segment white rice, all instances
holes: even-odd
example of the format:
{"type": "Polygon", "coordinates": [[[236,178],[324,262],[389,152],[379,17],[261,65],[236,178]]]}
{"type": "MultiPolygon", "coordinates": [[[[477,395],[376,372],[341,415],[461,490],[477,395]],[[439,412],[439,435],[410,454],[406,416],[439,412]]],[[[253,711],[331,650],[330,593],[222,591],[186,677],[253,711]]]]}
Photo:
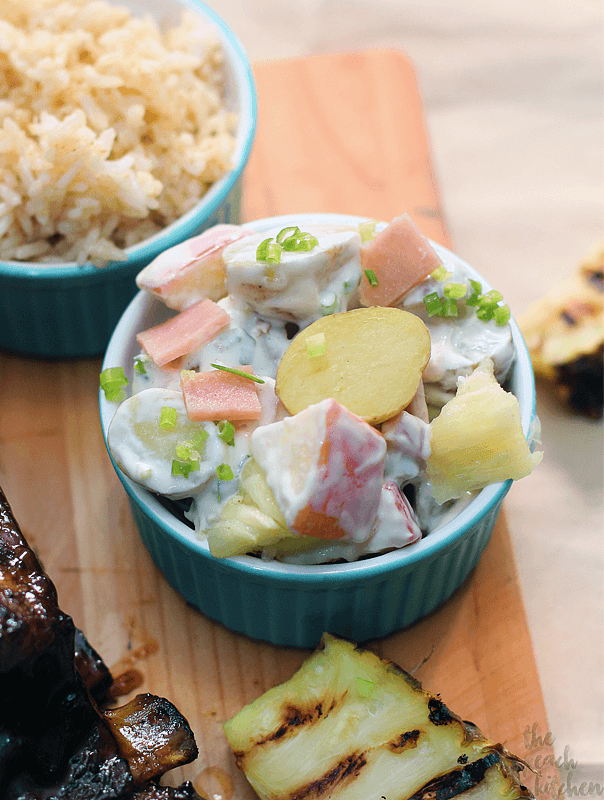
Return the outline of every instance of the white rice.
{"type": "Polygon", "coordinates": [[[0,260],[72,261],[101,264],[125,257],[123,249],[148,238],[189,210],[229,168],[234,147],[235,115],[225,109],[223,99],[223,52],[216,34],[192,12],[185,11],[179,25],[162,31],[152,16],[133,17],[126,8],[95,0],[2,0],[0,7],[0,260]]]}

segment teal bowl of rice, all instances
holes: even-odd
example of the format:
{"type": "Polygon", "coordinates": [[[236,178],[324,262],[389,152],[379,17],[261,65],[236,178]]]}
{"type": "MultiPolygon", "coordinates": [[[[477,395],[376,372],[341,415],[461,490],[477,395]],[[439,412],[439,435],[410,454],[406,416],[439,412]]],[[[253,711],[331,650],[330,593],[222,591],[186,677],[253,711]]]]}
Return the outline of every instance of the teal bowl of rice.
{"type": "Polygon", "coordinates": [[[3,36],[7,39],[12,79],[2,113],[3,134],[0,161],[0,349],[45,359],[96,356],[103,352],[122,313],[137,290],[134,279],[140,270],[165,250],[217,224],[239,222],[242,174],[250,152],[256,126],[256,95],[249,62],[237,37],[212,10],[197,0],[123,0],[95,6],[95,15],[86,14],[88,0],[47,3],[41,11],[34,0],[9,0],[3,11],[3,36]],[[38,48],[42,29],[50,44],[43,55],[38,48]]]}

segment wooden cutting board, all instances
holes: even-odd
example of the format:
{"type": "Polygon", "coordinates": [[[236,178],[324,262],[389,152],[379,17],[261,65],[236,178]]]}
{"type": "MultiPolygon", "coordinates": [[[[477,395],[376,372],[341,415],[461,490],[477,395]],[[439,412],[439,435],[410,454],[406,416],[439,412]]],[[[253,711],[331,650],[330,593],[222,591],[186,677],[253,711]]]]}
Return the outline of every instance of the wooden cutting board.
{"type": "MultiPolygon", "coordinates": [[[[168,696],[190,720],[200,749],[198,761],[168,777],[167,784],[189,778],[213,800],[251,800],[255,796],[234,764],[222,732],[222,722],[267,689],[291,676],[308,652],[259,643],[228,631],[187,605],[163,580],[137,536],[124,492],[110,465],[101,435],[97,404],[99,359],[46,363],[0,353],[0,481],[26,536],[57,586],[61,603],[117,675],[124,674],[141,682],[137,690],[168,696]]],[[[356,54],[339,54],[260,64],[255,67],[259,104],[258,134],[246,175],[243,209],[246,220],[283,213],[335,211],[385,219],[408,210],[427,236],[448,245],[414,73],[404,55],[391,51],[372,51],[356,54]]],[[[546,716],[505,520],[500,516],[491,541],[477,569],[450,601],[422,622],[370,646],[409,670],[465,719],[471,719],[490,736],[521,756],[550,755],[546,716]]],[[[544,798],[554,793],[547,785],[536,794],[544,798]]],[[[544,771],[540,786],[553,779],[544,771]]]]}

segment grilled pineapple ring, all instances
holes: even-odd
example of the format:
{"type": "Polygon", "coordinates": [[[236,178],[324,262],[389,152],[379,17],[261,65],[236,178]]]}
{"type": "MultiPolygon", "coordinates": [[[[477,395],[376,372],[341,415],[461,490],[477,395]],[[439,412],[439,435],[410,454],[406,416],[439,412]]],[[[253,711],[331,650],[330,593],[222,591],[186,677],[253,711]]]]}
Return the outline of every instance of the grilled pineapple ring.
{"type": "Polygon", "coordinates": [[[429,800],[452,798],[484,800],[497,797],[512,800],[533,797],[517,778],[523,764],[500,746],[486,739],[475,727],[451,713],[439,698],[423,690],[418,682],[398,666],[326,633],[319,648],[289,681],[270,690],[223,725],[238,765],[262,800],[289,800],[293,798],[353,800],[429,800]]]}

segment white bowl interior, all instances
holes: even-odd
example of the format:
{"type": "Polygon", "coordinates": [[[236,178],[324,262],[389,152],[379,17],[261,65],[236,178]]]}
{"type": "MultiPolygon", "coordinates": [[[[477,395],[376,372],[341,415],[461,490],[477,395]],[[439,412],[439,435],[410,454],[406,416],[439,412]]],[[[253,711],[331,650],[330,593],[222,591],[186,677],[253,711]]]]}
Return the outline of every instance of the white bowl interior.
{"type": "MultiPolygon", "coordinates": [[[[404,563],[411,564],[433,553],[459,537],[494,506],[510,487],[511,481],[487,486],[453,518],[413,545],[365,560],[350,563],[304,566],[263,561],[249,556],[239,556],[228,561],[241,565],[246,571],[258,571],[293,577],[313,573],[319,575],[351,575],[371,571],[387,571],[404,563]]],[[[127,375],[140,348],[136,340],[136,333],[162,321],[173,313],[159,301],[144,292],[139,292],[127,308],[113,334],[104,359],[103,368],[122,366],[127,375]]],[[[511,326],[516,355],[510,382],[512,390],[519,400],[523,431],[528,439],[535,412],[534,382],[530,358],[517,324],[512,319],[511,326]]],[[[188,548],[212,558],[206,541],[199,539],[192,530],[182,523],[160,504],[155,496],[117,471],[127,490],[136,501],[147,509],[150,516],[188,548]]],[[[278,226],[325,223],[356,224],[367,219],[363,217],[333,214],[297,214],[270,218],[244,224],[260,233],[278,226]]],[[[431,242],[437,252],[447,259],[460,265],[489,290],[493,288],[482,276],[457,256],[442,246],[431,242]]],[[[105,440],[108,427],[116,408],[115,404],[107,401],[101,391],[100,396],[101,421],[105,440]]]]}

